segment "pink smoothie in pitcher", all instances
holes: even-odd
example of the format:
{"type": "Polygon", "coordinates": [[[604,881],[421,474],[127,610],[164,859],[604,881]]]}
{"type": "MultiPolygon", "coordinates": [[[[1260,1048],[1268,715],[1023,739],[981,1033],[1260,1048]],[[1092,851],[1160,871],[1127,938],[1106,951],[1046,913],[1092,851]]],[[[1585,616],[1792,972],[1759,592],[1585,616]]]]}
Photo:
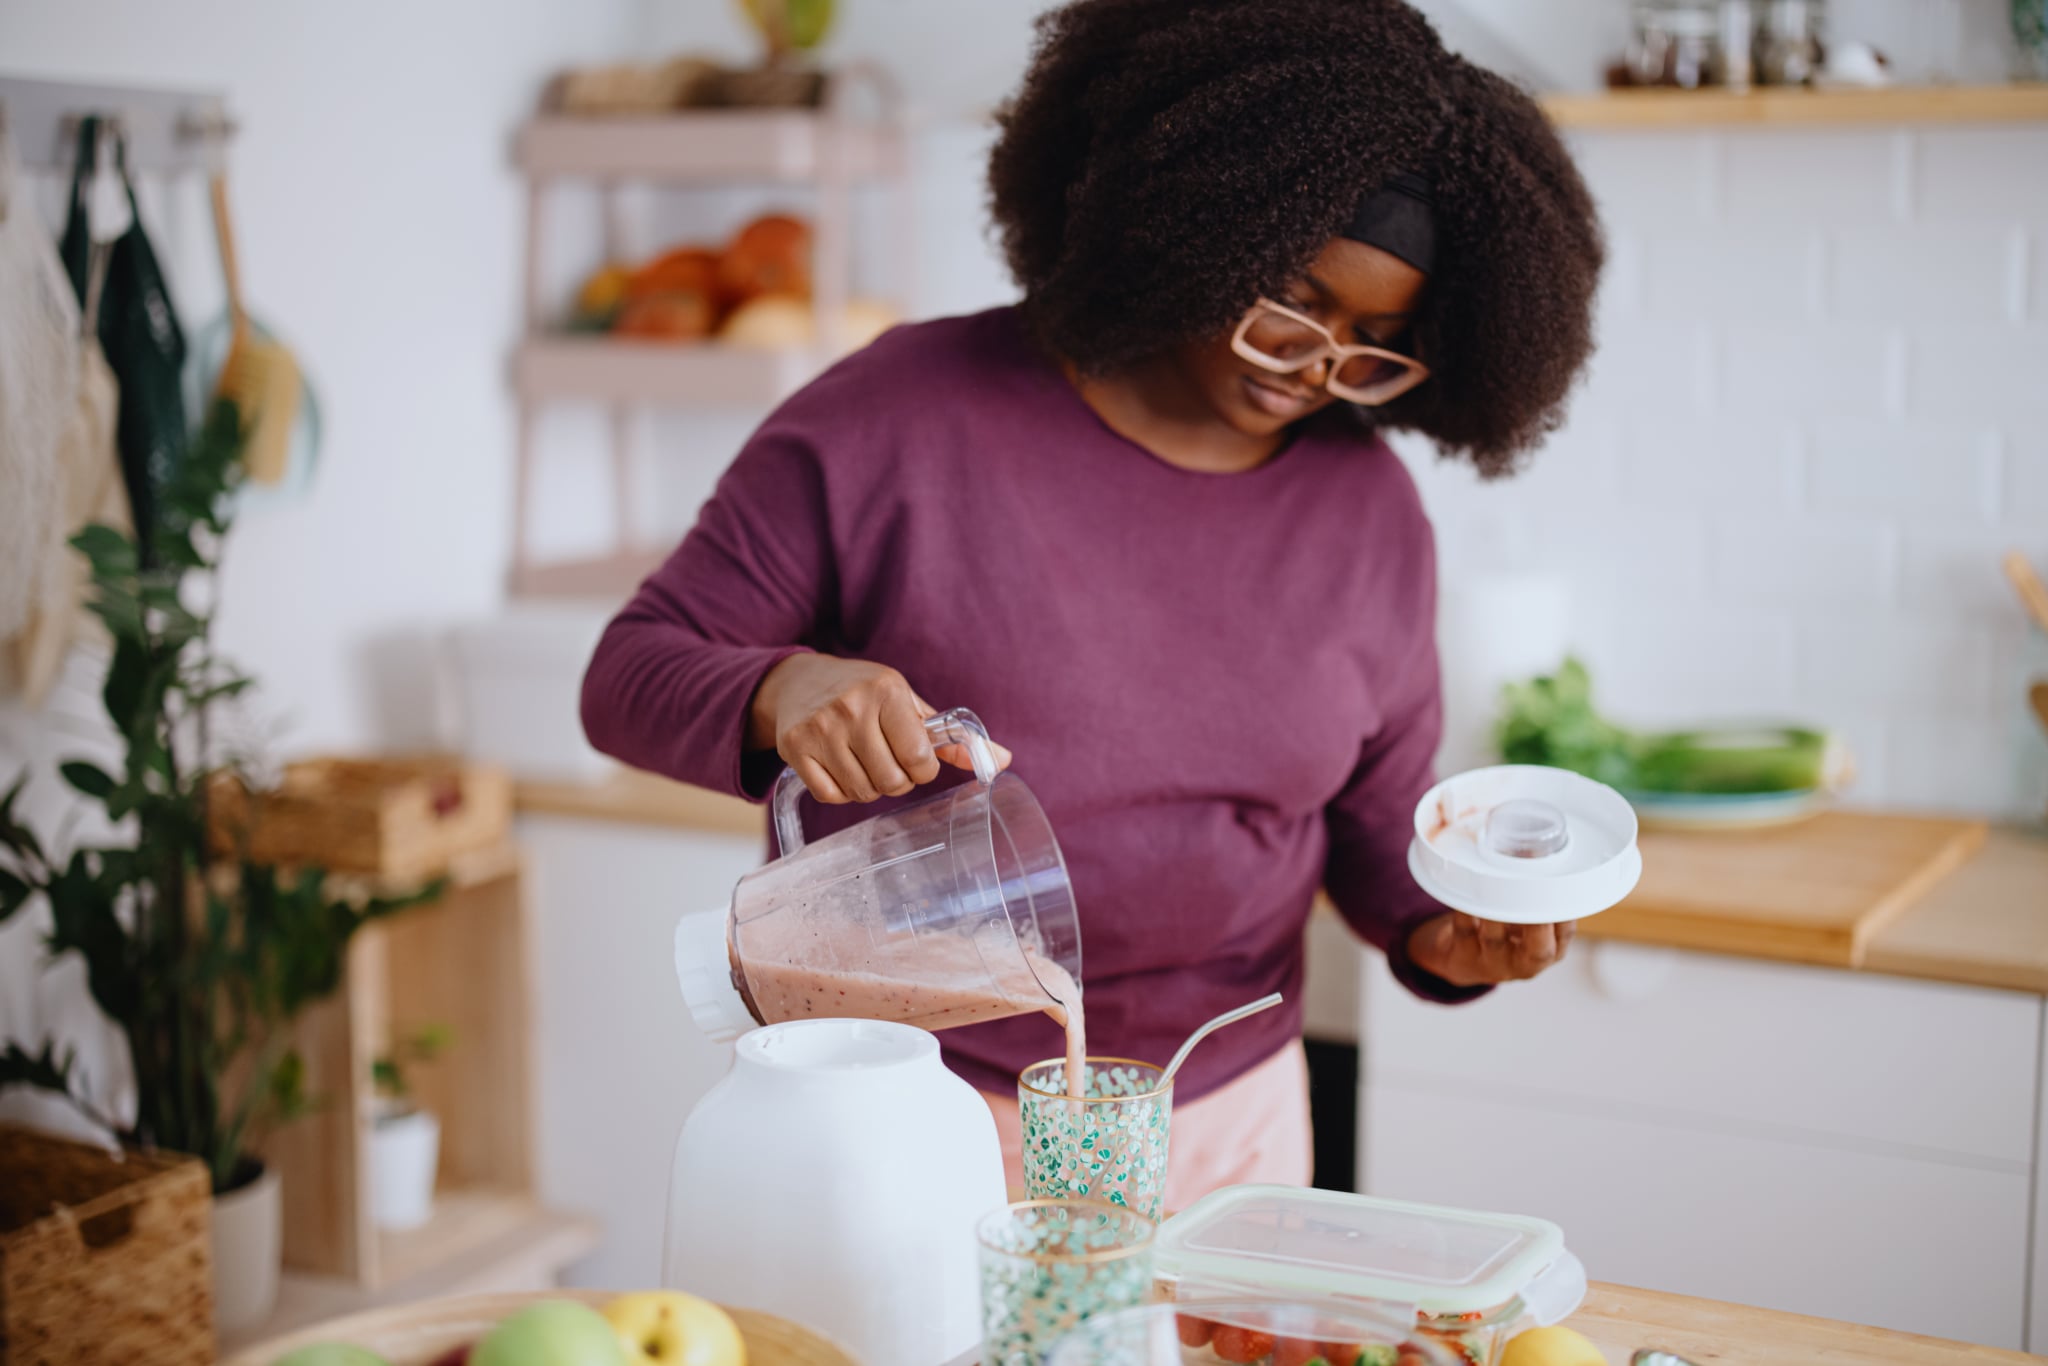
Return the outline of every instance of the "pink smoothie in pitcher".
{"type": "MultiPolygon", "coordinates": [[[[950,978],[965,985],[949,985],[941,980],[915,980],[795,963],[772,957],[747,961],[743,971],[745,987],[757,1017],[765,1024],[812,1017],[853,1017],[902,1022],[933,1031],[1017,1015],[1023,1007],[1017,997],[1000,992],[968,940],[949,951],[960,962],[958,971],[950,972],[927,951],[922,963],[933,979],[950,978]]],[[[1083,1093],[1086,1047],[1081,988],[1062,968],[1027,951],[1025,957],[1042,990],[1056,1002],[1042,1010],[1065,1029],[1068,1093],[1078,1099],[1083,1093]]]]}

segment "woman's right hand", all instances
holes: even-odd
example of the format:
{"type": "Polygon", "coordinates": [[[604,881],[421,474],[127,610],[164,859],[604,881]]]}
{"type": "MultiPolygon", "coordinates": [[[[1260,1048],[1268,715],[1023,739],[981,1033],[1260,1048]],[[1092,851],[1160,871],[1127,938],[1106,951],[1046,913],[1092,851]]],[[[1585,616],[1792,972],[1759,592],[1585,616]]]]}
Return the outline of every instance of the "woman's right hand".
{"type": "MultiPolygon", "coordinates": [[[[876,663],[803,652],[784,659],[765,675],[755,694],[748,717],[747,748],[759,751],[772,748],[794,769],[813,797],[823,803],[869,802],[883,795],[900,796],[938,776],[940,761],[971,769],[971,761],[961,745],[934,746],[922,723],[937,710],[917,695],[900,672],[876,663]]],[[[999,766],[1007,767],[1011,756],[999,746],[993,746],[999,766]]]]}

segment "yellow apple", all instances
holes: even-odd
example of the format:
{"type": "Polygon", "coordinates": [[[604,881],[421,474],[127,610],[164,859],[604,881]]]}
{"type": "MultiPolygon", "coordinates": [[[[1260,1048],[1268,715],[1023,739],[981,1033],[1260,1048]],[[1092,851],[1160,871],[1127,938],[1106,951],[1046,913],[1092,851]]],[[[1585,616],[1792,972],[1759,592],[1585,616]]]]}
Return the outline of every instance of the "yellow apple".
{"type": "Polygon", "coordinates": [[[674,1291],[649,1291],[627,1294],[612,1300],[602,1309],[634,1366],[649,1362],[661,1366],[746,1366],[746,1347],[733,1320],[718,1306],[692,1295],[674,1291]]]}
{"type": "Polygon", "coordinates": [[[1509,1341],[1501,1359],[1501,1366],[1605,1366],[1606,1358],[1598,1348],[1587,1339],[1574,1331],[1560,1326],[1530,1328],[1509,1341]]]}

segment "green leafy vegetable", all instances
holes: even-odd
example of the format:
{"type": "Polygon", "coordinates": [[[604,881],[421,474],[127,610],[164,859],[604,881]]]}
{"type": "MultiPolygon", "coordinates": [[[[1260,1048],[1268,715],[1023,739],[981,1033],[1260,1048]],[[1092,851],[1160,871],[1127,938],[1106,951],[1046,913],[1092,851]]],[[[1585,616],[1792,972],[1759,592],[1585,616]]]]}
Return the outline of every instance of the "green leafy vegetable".
{"type": "Polygon", "coordinates": [[[1590,675],[1577,659],[1567,659],[1555,674],[1507,686],[1503,691],[1504,710],[1496,736],[1503,759],[1508,763],[1546,765],[1568,769],[1620,789],[1659,793],[1746,794],[1809,790],[1827,786],[1828,738],[1823,732],[1797,727],[1703,729],[1654,733],[1635,733],[1601,717],[1594,707],[1590,675]]]}

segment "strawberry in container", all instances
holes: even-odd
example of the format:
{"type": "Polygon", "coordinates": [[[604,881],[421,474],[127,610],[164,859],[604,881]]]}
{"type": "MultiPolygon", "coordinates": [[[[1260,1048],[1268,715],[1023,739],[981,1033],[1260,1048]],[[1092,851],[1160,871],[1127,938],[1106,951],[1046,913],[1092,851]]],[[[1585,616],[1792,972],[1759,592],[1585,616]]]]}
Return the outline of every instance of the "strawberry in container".
{"type": "Polygon", "coordinates": [[[1463,1358],[1422,1335],[1411,1320],[1383,1315],[1364,1305],[1346,1311],[1258,1296],[1224,1299],[1205,1299],[1147,1306],[1090,1320],[1061,1340],[1046,1357],[1047,1366],[1316,1366],[1458,1366],[1463,1358]]]}
{"type": "Polygon", "coordinates": [[[1528,1328],[1559,1323],[1577,1309],[1587,1291],[1585,1269],[1567,1249],[1558,1226],[1541,1219],[1467,1211],[1327,1191],[1280,1186],[1237,1186],[1214,1192],[1164,1223],[1154,1246],[1159,1295],[1180,1313],[1180,1342],[1207,1355],[1190,1355],[1188,1361],[1264,1362],[1274,1366],[1305,1366],[1317,1358],[1298,1343],[1312,1334],[1281,1334],[1297,1343],[1249,1341],[1234,1330],[1248,1327],[1196,1312],[1196,1305],[1227,1299],[1279,1302],[1401,1325],[1402,1335],[1349,1342],[1335,1336],[1321,1341],[1340,1350],[1321,1354],[1327,1366],[1423,1366],[1443,1359],[1464,1366],[1493,1366],[1509,1339],[1528,1328]],[[1351,1344],[1369,1349],[1345,1360],[1351,1344]],[[1204,1339],[1203,1322],[1217,1325],[1204,1339]]]}

